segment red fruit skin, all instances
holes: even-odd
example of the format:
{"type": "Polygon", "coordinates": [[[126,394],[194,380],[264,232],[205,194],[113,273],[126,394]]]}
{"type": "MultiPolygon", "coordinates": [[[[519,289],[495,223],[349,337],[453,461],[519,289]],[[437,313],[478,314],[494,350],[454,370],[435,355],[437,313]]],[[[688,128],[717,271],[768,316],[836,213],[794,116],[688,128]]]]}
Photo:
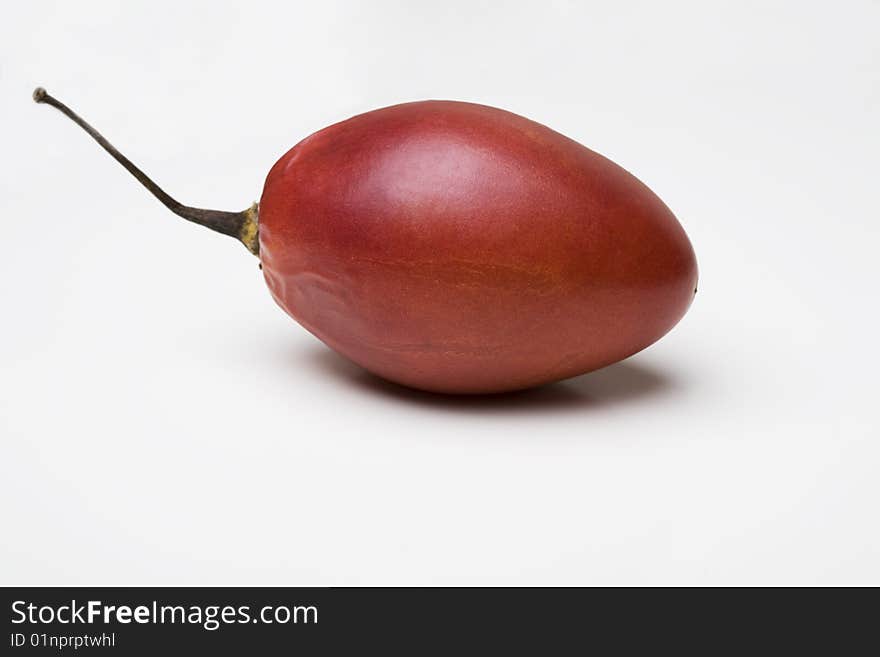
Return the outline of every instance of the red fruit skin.
{"type": "Polygon", "coordinates": [[[618,165],[553,130],[515,114],[482,105],[445,101],[427,101],[398,105],[362,114],[317,132],[296,145],[277,162],[268,175],[260,204],[259,250],[265,278],[275,300],[292,317],[337,352],[379,376],[407,386],[444,393],[493,393],[527,388],[589,372],[636,353],[665,335],[685,313],[696,292],[697,266],[691,243],[673,214],[646,186],[618,165]]]}

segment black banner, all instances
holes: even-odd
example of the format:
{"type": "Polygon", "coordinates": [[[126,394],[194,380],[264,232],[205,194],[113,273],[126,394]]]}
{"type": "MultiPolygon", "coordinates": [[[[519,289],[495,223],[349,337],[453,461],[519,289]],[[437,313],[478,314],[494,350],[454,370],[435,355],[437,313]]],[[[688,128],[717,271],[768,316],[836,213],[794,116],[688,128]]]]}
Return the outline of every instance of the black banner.
{"type": "Polygon", "coordinates": [[[877,607],[875,591],[867,591],[870,604],[862,604],[856,591],[830,590],[542,589],[200,588],[27,588],[3,588],[5,631],[2,654],[16,655],[97,653],[125,655],[188,654],[278,654],[334,654],[381,650],[416,654],[441,647],[453,654],[490,653],[511,646],[540,654],[580,651],[644,652],[645,645],[712,652],[723,647],[747,650],[787,649],[805,641],[813,648],[823,644],[837,652],[873,627],[877,607]]]}

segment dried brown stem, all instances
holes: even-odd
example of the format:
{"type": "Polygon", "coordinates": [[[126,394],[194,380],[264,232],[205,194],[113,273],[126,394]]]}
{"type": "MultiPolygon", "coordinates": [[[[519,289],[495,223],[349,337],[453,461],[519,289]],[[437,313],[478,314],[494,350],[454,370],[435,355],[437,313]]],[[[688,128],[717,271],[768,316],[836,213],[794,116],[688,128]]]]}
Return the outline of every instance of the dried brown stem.
{"type": "Polygon", "coordinates": [[[60,111],[83,129],[108,153],[130,173],[167,208],[184,219],[206,227],[217,232],[237,238],[255,255],[259,255],[258,230],[258,209],[256,203],[246,210],[239,212],[229,212],[190,207],[182,204],[165,192],[140,169],[122,154],[97,131],[62,102],[47,93],[44,88],[38,87],[33,93],[34,102],[48,104],[60,111]]]}

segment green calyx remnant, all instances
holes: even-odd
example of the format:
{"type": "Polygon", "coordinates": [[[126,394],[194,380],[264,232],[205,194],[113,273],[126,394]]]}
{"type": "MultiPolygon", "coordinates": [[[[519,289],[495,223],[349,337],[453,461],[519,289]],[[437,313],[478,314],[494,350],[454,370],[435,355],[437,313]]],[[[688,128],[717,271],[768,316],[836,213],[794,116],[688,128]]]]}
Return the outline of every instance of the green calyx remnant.
{"type": "Polygon", "coordinates": [[[90,125],[64,104],[47,93],[42,87],[38,87],[33,93],[34,102],[51,105],[60,111],[83,129],[108,153],[128,171],[149,191],[172,212],[185,219],[220,233],[234,237],[243,243],[248,250],[259,257],[259,229],[258,206],[256,202],[247,209],[240,212],[219,211],[185,206],[166,193],[142,171],[121,153],[90,125]]]}

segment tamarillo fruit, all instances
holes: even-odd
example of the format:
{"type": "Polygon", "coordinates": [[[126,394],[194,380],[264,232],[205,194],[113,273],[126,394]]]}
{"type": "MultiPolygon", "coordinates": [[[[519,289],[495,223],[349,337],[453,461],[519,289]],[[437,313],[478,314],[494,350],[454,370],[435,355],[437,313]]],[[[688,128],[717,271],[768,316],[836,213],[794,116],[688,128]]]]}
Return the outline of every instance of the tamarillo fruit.
{"type": "Polygon", "coordinates": [[[338,353],[379,376],[407,386],[444,393],[493,393],[527,388],[589,372],[635,354],[665,335],[685,314],[697,290],[697,264],[689,239],[670,209],[638,179],[605,157],[538,123],[500,109],[465,102],[431,101],[406,103],[368,112],[322,129],[294,146],[268,172],[260,202],[239,213],[186,207],[172,198],[68,107],[38,87],[33,99],[54,106],[76,122],[176,215],[238,239],[258,258],[273,299],[294,319],[338,353]]]}

